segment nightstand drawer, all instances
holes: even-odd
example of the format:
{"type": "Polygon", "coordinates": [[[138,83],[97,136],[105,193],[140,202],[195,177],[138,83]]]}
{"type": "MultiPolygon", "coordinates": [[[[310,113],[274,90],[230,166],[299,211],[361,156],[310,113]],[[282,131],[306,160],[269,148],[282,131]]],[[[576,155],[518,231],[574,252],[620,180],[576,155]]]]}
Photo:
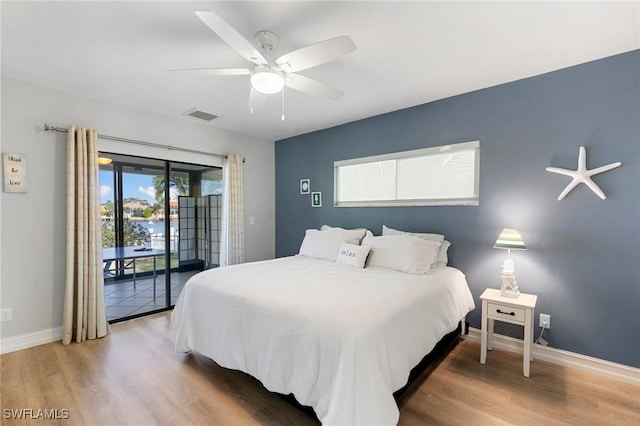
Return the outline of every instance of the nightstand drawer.
{"type": "Polygon", "coordinates": [[[499,319],[502,318],[509,320],[524,322],[525,320],[525,309],[516,307],[509,306],[493,303],[488,303],[488,316],[499,319]]]}

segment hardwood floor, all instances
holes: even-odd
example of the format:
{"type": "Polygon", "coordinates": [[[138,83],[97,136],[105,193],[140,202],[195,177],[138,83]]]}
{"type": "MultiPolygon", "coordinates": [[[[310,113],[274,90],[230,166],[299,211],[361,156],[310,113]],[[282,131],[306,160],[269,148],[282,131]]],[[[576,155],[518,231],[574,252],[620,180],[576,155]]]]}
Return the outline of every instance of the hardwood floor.
{"type": "MultiPolygon", "coordinates": [[[[202,355],[174,353],[170,313],[162,313],[113,325],[110,334],[103,339],[66,346],[54,343],[0,356],[2,424],[37,425],[290,425],[317,425],[317,420],[311,418],[276,395],[266,391],[258,381],[240,372],[224,369],[202,355]],[[40,408],[59,419],[8,419],[11,410],[32,409],[31,417],[36,417],[40,408]]],[[[563,424],[640,425],[640,388],[539,361],[532,363],[530,379],[522,376],[520,355],[492,350],[485,366],[479,364],[479,344],[462,340],[444,360],[424,374],[400,399],[400,425],[559,425],[563,424]]]]}

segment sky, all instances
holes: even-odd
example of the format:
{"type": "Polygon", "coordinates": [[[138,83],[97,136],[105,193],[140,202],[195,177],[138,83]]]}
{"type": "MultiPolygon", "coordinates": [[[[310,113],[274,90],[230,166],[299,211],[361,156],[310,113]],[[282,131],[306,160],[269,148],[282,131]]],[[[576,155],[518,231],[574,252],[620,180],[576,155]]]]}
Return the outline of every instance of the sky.
{"type": "MultiPolygon", "coordinates": [[[[153,205],[155,202],[155,193],[152,181],[153,176],[149,175],[124,173],[123,180],[123,198],[134,198],[146,200],[153,205]]],[[[101,205],[110,200],[113,202],[114,198],[113,179],[113,172],[100,170],[99,174],[99,178],[101,201],[101,205]]],[[[172,189],[171,199],[177,198],[172,189]]]]}

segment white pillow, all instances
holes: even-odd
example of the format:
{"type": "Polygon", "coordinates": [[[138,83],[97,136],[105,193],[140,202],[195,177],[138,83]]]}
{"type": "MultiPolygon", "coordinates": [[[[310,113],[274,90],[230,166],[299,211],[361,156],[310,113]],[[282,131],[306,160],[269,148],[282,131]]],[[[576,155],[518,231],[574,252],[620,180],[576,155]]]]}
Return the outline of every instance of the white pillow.
{"type": "Polygon", "coordinates": [[[322,231],[328,230],[330,229],[334,229],[346,231],[357,231],[361,234],[358,243],[359,245],[360,243],[364,237],[366,232],[369,230],[365,228],[346,229],[338,227],[333,227],[325,224],[319,229],[322,231]]]}
{"type": "Polygon", "coordinates": [[[360,268],[364,268],[365,262],[369,253],[371,248],[367,246],[363,246],[342,242],[336,261],[336,263],[342,263],[354,266],[360,268]]]}
{"type": "Polygon", "coordinates": [[[426,274],[430,271],[431,265],[435,262],[441,242],[422,239],[407,235],[401,235],[381,236],[377,237],[367,234],[363,241],[363,245],[370,246],[371,250],[368,262],[368,266],[375,266],[415,274],[426,274]]]}
{"type": "Polygon", "coordinates": [[[443,267],[448,265],[448,250],[451,245],[450,241],[444,240],[441,244],[438,254],[437,259],[437,267],[443,267]]]}
{"type": "Polygon", "coordinates": [[[423,239],[428,240],[439,242],[444,241],[445,236],[441,234],[425,233],[417,233],[407,232],[386,227],[387,226],[383,225],[382,234],[383,236],[392,235],[408,235],[423,239]]]}
{"type": "Polygon", "coordinates": [[[304,239],[300,248],[299,255],[315,258],[329,260],[335,262],[342,242],[346,242],[352,244],[359,244],[361,232],[357,231],[353,231],[336,228],[333,228],[322,231],[315,229],[310,229],[306,230],[304,239]]]}
{"type": "Polygon", "coordinates": [[[441,244],[437,258],[437,260],[431,265],[431,269],[438,267],[442,267],[448,265],[448,258],[447,251],[451,244],[449,241],[444,240],[445,236],[443,234],[423,233],[413,233],[389,228],[383,225],[382,234],[383,236],[392,235],[408,235],[427,240],[441,242],[441,244]]]}

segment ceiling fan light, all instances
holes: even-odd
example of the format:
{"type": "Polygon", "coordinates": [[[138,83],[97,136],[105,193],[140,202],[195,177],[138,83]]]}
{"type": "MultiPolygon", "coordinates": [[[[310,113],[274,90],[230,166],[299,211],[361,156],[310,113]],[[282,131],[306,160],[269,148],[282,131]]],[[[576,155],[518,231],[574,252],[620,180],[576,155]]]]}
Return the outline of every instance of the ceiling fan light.
{"type": "Polygon", "coordinates": [[[274,94],[280,92],[284,86],[284,78],[282,73],[271,68],[260,68],[251,73],[251,84],[254,89],[263,94],[274,94]]]}

